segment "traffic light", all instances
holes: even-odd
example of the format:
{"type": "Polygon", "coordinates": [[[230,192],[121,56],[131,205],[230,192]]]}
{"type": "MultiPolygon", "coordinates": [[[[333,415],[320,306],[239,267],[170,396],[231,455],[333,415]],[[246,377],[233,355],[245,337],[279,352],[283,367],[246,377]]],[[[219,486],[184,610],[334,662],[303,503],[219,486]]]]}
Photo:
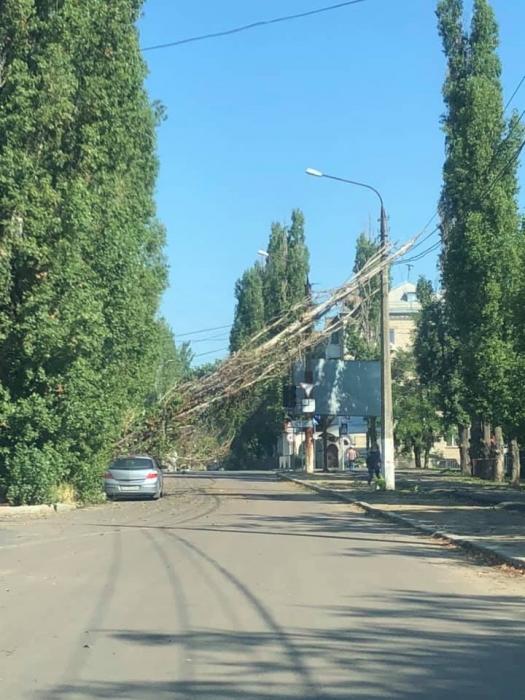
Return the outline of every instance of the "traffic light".
{"type": "Polygon", "coordinates": [[[292,412],[294,412],[296,408],[297,400],[297,387],[293,385],[289,385],[284,387],[283,394],[283,400],[284,408],[292,412]]]}

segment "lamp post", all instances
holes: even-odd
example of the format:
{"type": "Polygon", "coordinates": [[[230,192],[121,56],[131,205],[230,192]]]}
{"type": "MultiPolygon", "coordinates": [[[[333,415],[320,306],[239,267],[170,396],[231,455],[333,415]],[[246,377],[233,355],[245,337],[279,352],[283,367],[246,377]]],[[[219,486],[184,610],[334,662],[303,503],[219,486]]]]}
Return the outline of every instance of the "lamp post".
{"type": "Polygon", "coordinates": [[[308,167],[306,173],[311,176],[333,180],[367,189],[373,192],[379,198],[380,207],[381,256],[384,263],[381,272],[381,392],[381,457],[382,471],[387,490],[395,490],[395,483],[394,442],[393,437],[393,414],[391,368],[389,320],[389,266],[385,263],[388,259],[388,237],[386,213],[382,196],[378,190],[367,184],[357,181],[325,174],[325,173],[308,167]]]}

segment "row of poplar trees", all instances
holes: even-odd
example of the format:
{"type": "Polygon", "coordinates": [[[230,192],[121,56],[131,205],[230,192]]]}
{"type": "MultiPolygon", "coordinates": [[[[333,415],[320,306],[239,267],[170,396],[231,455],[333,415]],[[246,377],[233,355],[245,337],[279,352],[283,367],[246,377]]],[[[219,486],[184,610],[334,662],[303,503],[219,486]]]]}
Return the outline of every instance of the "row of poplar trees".
{"type": "Polygon", "coordinates": [[[154,189],[157,172],[155,129],[161,114],[151,105],[144,87],[146,68],[140,52],[136,24],[142,4],[141,0],[4,0],[0,5],[0,494],[13,503],[49,502],[60,483],[71,483],[81,498],[91,498],[100,492],[100,477],[128,412],[142,403],[153,385],[159,338],[167,333],[156,318],[160,297],[166,285],[166,266],[163,254],[164,231],[155,218],[154,189]]]}
{"type": "Polygon", "coordinates": [[[521,392],[525,382],[525,231],[519,211],[517,170],[521,152],[525,145],[523,128],[518,113],[506,113],[501,84],[501,64],[498,55],[498,28],[493,10],[487,0],[474,0],[470,27],[464,25],[465,8],[462,0],[440,0],[437,11],[439,29],[447,62],[447,74],[443,92],[446,110],[443,121],[446,151],[443,188],[440,202],[442,295],[436,295],[428,283],[421,280],[418,292],[423,306],[415,346],[417,366],[422,384],[432,390],[446,422],[457,427],[460,436],[462,469],[468,474],[472,468],[479,475],[500,480],[504,479],[503,446],[508,441],[513,459],[513,481],[519,478],[518,440],[525,439],[525,403],[521,392]]]}

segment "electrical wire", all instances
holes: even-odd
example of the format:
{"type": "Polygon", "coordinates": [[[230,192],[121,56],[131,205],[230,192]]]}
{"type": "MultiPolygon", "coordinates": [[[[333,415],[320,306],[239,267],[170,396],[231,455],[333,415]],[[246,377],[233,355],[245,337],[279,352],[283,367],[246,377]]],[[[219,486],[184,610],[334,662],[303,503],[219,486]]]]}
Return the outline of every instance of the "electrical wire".
{"type": "Polygon", "coordinates": [[[208,332],[212,332],[231,328],[232,324],[227,325],[218,327],[210,328],[203,329],[175,335],[177,339],[194,335],[196,335],[208,332]]]}
{"type": "Polygon", "coordinates": [[[285,16],[272,19],[259,21],[228,30],[192,37],[172,42],[145,47],[142,50],[143,52],[164,49],[211,39],[221,37],[232,35],[264,26],[295,20],[348,7],[354,5],[366,2],[366,0],[348,0],[348,1],[329,6],[292,15],[285,16]]]}
{"type": "Polygon", "coordinates": [[[194,355],[194,359],[201,357],[207,356],[213,354],[219,353],[222,352],[227,351],[230,349],[228,347],[224,347],[218,349],[194,355]]]}
{"type": "Polygon", "coordinates": [[[507,163],[489,186],[489,189],[483,193],[482,198],[486,197],[491,194],[494,190],[499,181],[503,178],[518,159],[522,152],[525,147],[525,139],[516,150],[507,163]]]}
{"type": "MultiPolygon", "coordinates": [[[[525,139],[516,150],[501,170],[490,184],[488,189],[484,191],[479,199],[483,199],[492,193],[498,183],[505,175],[517,160],[522,152],[525,148],[525,139]]],[[[394,262],[393,264],[406,264],[419,261],[441,246],[441,241],[439,241],[425,250],[414,256],[394,262]]],[[[432,236],[440,228],[439,225],[417,244],[419,245],[432,236]]],[[[414,246],[410,249],[413,250],[418,246],[414,246]]]]}
{"type": "MultiPolygon", "coordinates": [[[[483,198],[491,194],[499,181],[508,171],[519,157],[525,146],[525,140],[510,159],[496,178],[490,183],[488,189],[480,196],[483,198]]],[[[517,118],[509,132],[496,149],[486,170],[484,176],[489,174],[494,161],[500,153],[502,149],[509,140],[525,116],[525,110],[523,110],[517,118]]],[[[440,244],[435,244],[422,253],[404,260],[397,261],[393,264],[406,264],[421,259],[437,248],[440,244]]],[[[504,107],[504,113],[505,113],[525,82],[525,75],[524,75],[504,107]]],[[[415,244],[410,250],[413,251],[419,247],[441,229],[438,224],[430,233],[415,244]]],[[[422,232],[426,230],[439,213],[437,209],[434,214],[424,228],[422,232]]]]}
{"type": "Polygon", "coordinates": [[[519,83],[517,87],[512,94],[510,98],[506,104],[504,110],[506,112],[508,108],[520,90],[522,86],[525,82],[525,75],[524,75],[519,83]]]}
{"type": "Polygon", "coordinates": [[[192,346],[199,343],[210,343],[223,342],[229,340],[229,336],[214,336],[212,337],[207,337],[189,341],[187,342],[190,342],[192,346]]]}

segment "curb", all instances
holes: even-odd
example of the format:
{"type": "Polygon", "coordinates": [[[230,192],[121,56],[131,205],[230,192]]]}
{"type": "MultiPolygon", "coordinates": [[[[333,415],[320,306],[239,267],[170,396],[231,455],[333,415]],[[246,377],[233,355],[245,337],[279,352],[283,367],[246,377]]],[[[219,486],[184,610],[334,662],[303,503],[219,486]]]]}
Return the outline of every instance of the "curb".
{"type": "Polygon", "coordinates": [[[372,515],[378,517],[410,527],[432,538],[439,538],[464,549],[490,556],[499,562],[520,570],[525,570],[525,558],[515,557],[498,548],[487,546],[448,532],[424,525],[412,519],[371,505],[365,502],[355,500],[339,492],[314,485],[284,474],[277,473],[278,479],[289,482],[307,489],[326,497],[330,497],[357,506],[372,515]]]}
{"type": "Polygon", "coordinates": [[[77,506],[60,503],[50,505],[38,505],[30,506],[26,505],[22,506],[8,506],[0,505],[0,517],[3,515],[14,516],[21,514],[47,514],[69,512],[77,508],[77,506]]]}

